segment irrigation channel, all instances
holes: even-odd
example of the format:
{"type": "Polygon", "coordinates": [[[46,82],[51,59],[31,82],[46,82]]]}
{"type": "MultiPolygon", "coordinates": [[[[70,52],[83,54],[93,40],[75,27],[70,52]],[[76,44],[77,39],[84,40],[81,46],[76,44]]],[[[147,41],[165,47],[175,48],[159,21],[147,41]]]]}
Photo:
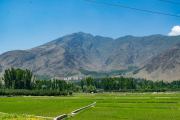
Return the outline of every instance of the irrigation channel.
{"type": "Polygon", "coordinates": [[[89,105],[76,110],[71,112],[69,115],[65,114],[62,115],[55,118],[54,119],[54,120],[58,120],[63,119],[69,116],[73,115],[82,110],[92,106],[96,104],[96,102],[94,102],[94,103],[89,105]]]}

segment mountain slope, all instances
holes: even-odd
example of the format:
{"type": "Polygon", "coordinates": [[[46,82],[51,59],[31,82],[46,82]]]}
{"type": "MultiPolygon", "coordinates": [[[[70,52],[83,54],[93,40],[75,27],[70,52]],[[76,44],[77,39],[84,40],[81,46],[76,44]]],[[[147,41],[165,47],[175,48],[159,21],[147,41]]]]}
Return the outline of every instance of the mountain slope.
{"type": "Polygon", "coordinates": [[[135,66],[142,67],[149,62],[160,53],[176,44],[180,42],[180,36],[172,37],[165,36],[161,35],[154,35],[143,37],[137,37],[129,36],[121,37],[117,39],[107,38],[109,37],[94,36],[80,32],[64,36],[43,45],[27,50],[19,50],[7,52],[0,55],[0,68],[1,76],[5,69],[12,67],[19,67],[23,69],[29,69],[33,70],[35,74],[39,74],[41,75],[45,74],[56,77],[63,77],[70,73],[77,73],[80,75],[82,75],[79,69],[83,69],[91,71],[108,71],[112,69],[118,69],[116,70],[128,68],[128,66],[135,66]]]}
{"type": "Polygon", "coordinates": [[[156,80],[162,80],[169,81],[176,80],[180,79],[180,73],[179,75],[180,69],[180,43],[178,44],[177,44],[165,51],[160,54],[156,57],[152,59],[153,60],[146,65],[144,67],[136,76],[144,75],[147,79],[156,80]]]}

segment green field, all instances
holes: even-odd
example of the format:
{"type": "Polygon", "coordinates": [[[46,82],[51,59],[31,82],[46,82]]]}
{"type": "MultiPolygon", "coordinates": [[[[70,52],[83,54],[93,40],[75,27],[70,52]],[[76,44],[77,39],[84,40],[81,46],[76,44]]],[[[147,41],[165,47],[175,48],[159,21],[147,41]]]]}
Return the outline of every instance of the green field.
{"type": "Polygon", "coordinates": [[[95,102],[97,102],[94,107],[88,108],[66,119],[71,120],[102,120],[100,119],[107,120],[117,120],[121,119],[123,120],[127,119],[138,120],[153,120],[158,119],[176,120],[180,119],[180,92],[174,93],[163,93],[159,94],[147,93],[114,93],[92,94],[77,93],[73,96],[53,97],[0,97],[0,112],[9,113],[23,114],[39,116],[50,117],[56,117],[63,114],[69,114],[73,111],[79,108],[86,106],[95,102]]]}
{"type": "Polygon", "coordinates": [[[87,102],[83,100],[80,100],[75,97],[14,97],[10,98],[0,98],[0,112],[8,113],[12,113],[23,114],[40,116],[51,117],[56,117],[63,114],[68,114],[74,110],[90,104],[92,102],[87,102]]]}
{"type": "Polygon", "coordinates": [[[0,113],[0,120],[44,120],[46,119],[39,118],[32,116],[28,116],[24,114],[4,114],[0,113]]]}

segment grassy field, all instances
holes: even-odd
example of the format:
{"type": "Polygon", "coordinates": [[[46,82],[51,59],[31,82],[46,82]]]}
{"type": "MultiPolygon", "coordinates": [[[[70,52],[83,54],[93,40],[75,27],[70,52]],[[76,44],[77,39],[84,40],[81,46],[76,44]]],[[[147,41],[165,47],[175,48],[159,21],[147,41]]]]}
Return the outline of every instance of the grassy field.
{"type": "Polygon", "coordinates": [[[150,93],[144,94],[128,94],[110,93],[112,94],[108,94],[94,95],[94,99],[95,97],[97,101],[97,104],[93,107],[88,108],[87,110],[83,110],[83,111],[67,119],[72,120],[82,120],[80,119],[87,120],[127,120],[125,119],[134,120],[179,120],[180,118],[180,95],[179,93],[175,94],[154,94],[150,93]]]}
{"type": "Polygon", "coordinates": [[[147,93],[114,93],[92,94],[86,94],[82,93],[74,94],[74,96],[52,97],[0,97],[0,112],[8,113],[25,114],[38,116],[51,117],[56,117],[63,114],[68,114],[77,109],[88,105],[97,102],[95,106],[88,108],[66,119],[71,120],[102,120],[100,119],[107,120],[117,120],[121,119],[123,120],[127,119],[138,120],[145,120],[143,119],[152,120],[160,119],[173,120],[178,120],[180,117],[180,92],[174,93],[163,93],[159,94],[147,93]]]}
{"type": "Polygon", "coordinates": [[[46,119],[38,118],[33,116],[29,116],[22,114],[23,115],[17,114],[4,114],[0,113],[0,120],[44,120],[46,119]]]}
{"type": "Polygon", "coordinates": [[[0,100],[0,112],[9,113],[23,114],[39,116],[50,117],[56,117],[63,114],[68,114],[77,109],[88,105],[93,102],[82,100],[77,99],[79,98],[73,97],[8,97],[1,97],[0,100]]]}

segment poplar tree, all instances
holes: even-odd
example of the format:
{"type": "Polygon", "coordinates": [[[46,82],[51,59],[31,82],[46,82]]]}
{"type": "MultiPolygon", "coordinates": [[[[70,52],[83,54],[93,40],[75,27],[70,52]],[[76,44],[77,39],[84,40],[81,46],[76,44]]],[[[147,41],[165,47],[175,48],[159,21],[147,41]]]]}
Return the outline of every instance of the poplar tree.
{"type": "Polygon", "coordinates": [[[83,90],[84,83],[82,79],[81,82],[81,89],[83,90]]]}

